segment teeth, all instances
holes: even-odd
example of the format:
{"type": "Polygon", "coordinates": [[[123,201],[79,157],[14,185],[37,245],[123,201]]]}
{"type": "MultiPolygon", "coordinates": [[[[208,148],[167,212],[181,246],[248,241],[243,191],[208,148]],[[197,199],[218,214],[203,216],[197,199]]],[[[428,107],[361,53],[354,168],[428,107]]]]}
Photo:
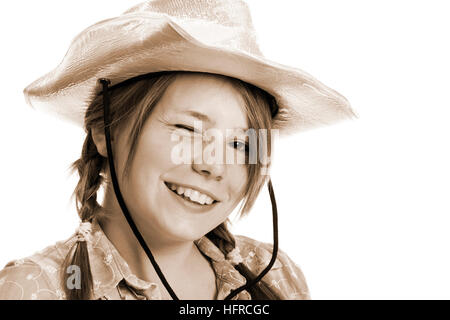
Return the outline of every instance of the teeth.
{"type": "Polygon", "coordinates": [[[193,191],[190,197],[189,197],[192,201],[199,202],[200,194],[198,191],[194,190],[193,191]]]}
{"type": "Polygon", "coordinates": [[[185,189],[183,187],[179,186],[176,191],[177,191],[178,194],[181,195],[185,192],[185,189]]]}
{"type": "Polygon", "coordinates": [[[203,194],[202,196],[201,194],[199,201],[201,204],[205,204],[207,196],[203,194]]]}
{"type": "Polygon", "coordinates": [[[182,186],[177,186],[173,184],[169,184],[170,189],[177,192],[178,195],[183,195],[188,198],[192,201],[204,205],[205,203],[209,205],[213,203],[214,199],[205,194],[200,193],[199,191],[188,188],[180,187],[182,186]]]}

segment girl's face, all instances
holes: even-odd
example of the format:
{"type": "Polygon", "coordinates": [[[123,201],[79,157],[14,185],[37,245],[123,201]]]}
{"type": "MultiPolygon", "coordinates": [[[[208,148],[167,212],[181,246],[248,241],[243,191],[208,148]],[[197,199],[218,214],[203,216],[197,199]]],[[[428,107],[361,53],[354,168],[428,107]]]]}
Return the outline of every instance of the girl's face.
{"type": "Polygon", "coordinates": [[[155,239],[174,241],[190,241],[198,239],[223,222],[242,199],[247,181],[247,165],[235,161],[229,165],[225,158],[226,151],[241,159],[245,156],[245,149],[237,141],[246,142],[242,132],[246,130],[248,125],[243,100],[240,93],[224,78],[206,74],[181,74],[171,84],[145,123],[139,138],[135,156],[131,165],[128,178],[122,176],[129,149],[127,139],[131,125],[127,126],[126,132],[120,133],[117,143],[113,145],[117,171],[121,191],[128,208],[140,230],[155,239]],[[202,134],[190,131],[200,120],[203,131],[213,129],[222,134],[224,158],[216,158],[212,164],[208,156],[216,153],[204,152],[212,145],[207,142],[201,143],[203,151],[195,154],[193,147],[189,161],[177,162],[176,151],[181,145],[187,146],[202,134]]]}

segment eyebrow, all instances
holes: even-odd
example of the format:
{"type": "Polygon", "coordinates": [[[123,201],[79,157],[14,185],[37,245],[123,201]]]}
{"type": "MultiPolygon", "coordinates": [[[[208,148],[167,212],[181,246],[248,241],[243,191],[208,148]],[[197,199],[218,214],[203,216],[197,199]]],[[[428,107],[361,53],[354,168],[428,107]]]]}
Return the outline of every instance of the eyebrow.
{"type": "Polygon", "coordinates": [[[215,123],[215,122],[211,120],[208,116],[202,113],[195,111],[187,110],[189,111],[183,111],[182,113],[189,115],[198,119],[202,121],[208,122],[211,123],[215,123]]]}
{"type": "MultiPolygon", "coordinates": [[[[202,121],[203,121],[207,122],[211,124],[215,124],[216,122],[211,119],[206,115],[196,111],[188,110],[186,111],[182,111],[182,113],[196,118],[202,121]]],[[[236,127],[234,128],[229,128],[232,129],[237,129],[248,130],[248,128],[236,127]]]]}

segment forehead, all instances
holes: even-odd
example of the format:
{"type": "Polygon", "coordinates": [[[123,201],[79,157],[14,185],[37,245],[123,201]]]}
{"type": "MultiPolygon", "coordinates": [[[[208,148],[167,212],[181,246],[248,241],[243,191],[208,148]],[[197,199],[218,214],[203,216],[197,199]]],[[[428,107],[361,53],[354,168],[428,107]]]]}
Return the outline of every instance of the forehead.
{"type": "Polygon", "coordinates": [[[221,76],[210,74],[190,73],[179,74],[169,86],[163,96],[159,104],[164,107],[160,109],[164,114],[169,116],[180,115],[204,115],[215,125],[220,126],[247,127],[247,114],[245,110],[245,103],[241,93],[232,83],[230,79],[221,76]]]}

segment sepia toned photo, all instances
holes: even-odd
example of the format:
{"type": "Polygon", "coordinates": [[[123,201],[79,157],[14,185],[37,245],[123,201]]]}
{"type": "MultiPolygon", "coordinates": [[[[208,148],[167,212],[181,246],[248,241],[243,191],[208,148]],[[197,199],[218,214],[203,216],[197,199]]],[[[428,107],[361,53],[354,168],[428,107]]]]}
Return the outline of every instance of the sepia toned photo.
{"type": "MultiPolygon", "coordinates": [[[[0,300],[288,300],[333,299],[449,299],[444,288],[450,281],[443,271],[450,263],[443,253],[449,242],[444,226],[450,222],[447,198],[450,156],[447,144],[449,111],[448,87],[433,79],[432,72],[443,74],[450,69],[446,56],[450,48],[435,37],[407,29],[416,26],[419,11],[439,24],[439,10],[414,3],[404,17],[393,15],[410,5],[402,0],[387,14],[385,2],[376,10],[373,4],[345,0],[341,6],[332,2],[231,0],[152,0],[126,1],[70,4],[48,1],[29,4],[35,20],[13,20],[23,30],[5,37],[19,40],[25,49],[2,58],[8,77],[8,102],[4,107],[2,142],[8,155],[2,161],[2,193],[4,208],[1,230],[0,300]],[[427,69],[426,59],[432,50],[441,69],[427,69]],[[373,16],[377,10],[386,14],[387,28],[373,16]]],[[[269,307],[259,306],[248,309],[224,309],[223,314],[247,313],[269,314],[269,307]]],[[[186,307],[177,311],[180,315],[204,312],[186,307]]],[[[438,25],[427,24],[427,30],[445,30],[438,25]]]]}

